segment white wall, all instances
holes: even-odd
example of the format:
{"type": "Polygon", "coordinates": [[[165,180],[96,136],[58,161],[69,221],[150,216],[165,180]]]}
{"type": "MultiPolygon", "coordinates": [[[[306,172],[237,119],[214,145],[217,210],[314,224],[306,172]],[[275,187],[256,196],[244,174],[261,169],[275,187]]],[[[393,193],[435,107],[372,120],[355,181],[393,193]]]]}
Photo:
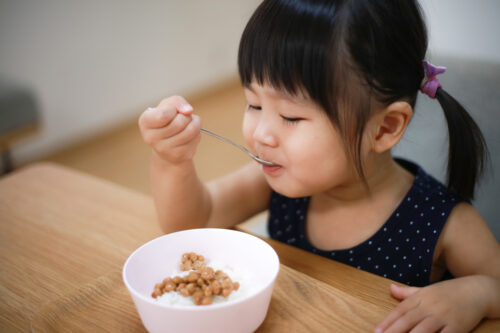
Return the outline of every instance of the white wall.
{"type": "Polygon", "coordinates": [[[236,58],[239,39],[246,22],[260,1],[256,0],[67,0],[0,0],[0,77],[32,88],[35,92],[41,109],[43,125],[40,135],[15,149],[14,156],[17,161],[30,161],[135,118],[145,106],[158,102],[163,97],[176,93],[189,94],[236,75],[236,58]]]}
{"type": "MultiPolygon", "coordinates": [[[[43,127],[38,137],[15,149],[14,154],[17,161],[24,162],[38,158],[135,118],[144,106],[157,102],[162,97],[175,93],[190,94],[235,75],[238,40],[248,18],[260,0],[25,0],[0,0],[0,78],[6,78],[29,87],[35,91],[42,113],[43,127]]],[[[500,24],[496,17],[500,12],[500,0],[423,0],[422,4],[427,13],[430,25],[432,53],[457,54],[500,62],[500,24]]]]}
{"type": "Polygon", "coordinates": [[[496,0],[420,0],[426,16],[430,38],[429,48],[431,55],[434,54],[484,60],[496,62],[500,62],[500,20],[498,19],[500,14],[500,1],[496,0]]]}

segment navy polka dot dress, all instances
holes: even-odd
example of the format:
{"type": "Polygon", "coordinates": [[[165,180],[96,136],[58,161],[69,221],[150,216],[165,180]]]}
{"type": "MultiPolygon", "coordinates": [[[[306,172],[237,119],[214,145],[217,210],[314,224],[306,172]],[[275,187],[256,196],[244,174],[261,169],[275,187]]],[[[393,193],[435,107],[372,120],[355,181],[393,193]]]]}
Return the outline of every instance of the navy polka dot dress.
{"type": "Polygon", "coordinates": [[[326,251],[315,248],[306,238],[305,227],[309,197],[294,199],[283,196],[275,192],[272,192],[268,228],[271,238],[338,261],[363,270],[412,286],[428,286],[434,250],[439,236],[446,221],[454,206],[463,200],[434,178],[426,173],[417,165],[404,160],[398,159],[398,163],[415,175],[414,183],[400,204],[387,221],[375,234],[361,244],[348,249],[326,251]]]}

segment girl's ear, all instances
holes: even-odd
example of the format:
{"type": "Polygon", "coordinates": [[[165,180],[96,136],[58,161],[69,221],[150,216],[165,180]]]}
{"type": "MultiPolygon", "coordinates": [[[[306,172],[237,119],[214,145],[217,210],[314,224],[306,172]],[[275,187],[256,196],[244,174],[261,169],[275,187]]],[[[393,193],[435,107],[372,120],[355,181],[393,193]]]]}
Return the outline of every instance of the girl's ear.
{"type": "Polygon", "coordinates": [[[374,139],[372,142],[372,150],[378,153],[381,153],[390,149],[396,145],[402,137],[406,129],[413,114],[412,107],[406,102],[402,101],[398,101],[391,104],[377,114],[374,118],[375,124],[374,139]]]}

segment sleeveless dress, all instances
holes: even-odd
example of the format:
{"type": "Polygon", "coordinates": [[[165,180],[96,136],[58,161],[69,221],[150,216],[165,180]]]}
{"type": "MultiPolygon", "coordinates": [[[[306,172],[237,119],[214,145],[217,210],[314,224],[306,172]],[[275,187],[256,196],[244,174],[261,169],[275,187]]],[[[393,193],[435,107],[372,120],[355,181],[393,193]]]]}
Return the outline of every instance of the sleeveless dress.
{"type": "Polygon", "coordinates": [[[396,161],[415,176],[412,186],[402,201],[383,226],[369,238],[363,242],[351,248],[328,251],[315,248],[308,240],[305,229],[308,205],[311,197],[299,198],[289,198],[274,192],[271,196],[269,217],[267,226],[271,238],[346,264],[411,286],[428,286],[435,247],[440,234],[452,210],[462,199],[433,177],[428,174],[419,166],[406,160],[398,159],[396,161]]]}

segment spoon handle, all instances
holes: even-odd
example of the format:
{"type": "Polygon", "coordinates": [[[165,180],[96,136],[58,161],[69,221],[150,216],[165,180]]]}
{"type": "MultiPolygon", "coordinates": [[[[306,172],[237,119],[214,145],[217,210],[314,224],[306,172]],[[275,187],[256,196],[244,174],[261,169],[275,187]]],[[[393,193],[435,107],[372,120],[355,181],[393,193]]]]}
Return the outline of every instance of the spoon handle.
{"type": "Polygon", "coordinates": [[[249,156],[258,162],[262,164],[269,165],[277,165],[272,162],[261,159],[258,157],[254,155],[244,147],[236,143],[231,140],[221,136],[217,134],[203,128],[201,128],[201,132],[214,137],[227,143],[231,144],[244,152],[249,156]]]}

